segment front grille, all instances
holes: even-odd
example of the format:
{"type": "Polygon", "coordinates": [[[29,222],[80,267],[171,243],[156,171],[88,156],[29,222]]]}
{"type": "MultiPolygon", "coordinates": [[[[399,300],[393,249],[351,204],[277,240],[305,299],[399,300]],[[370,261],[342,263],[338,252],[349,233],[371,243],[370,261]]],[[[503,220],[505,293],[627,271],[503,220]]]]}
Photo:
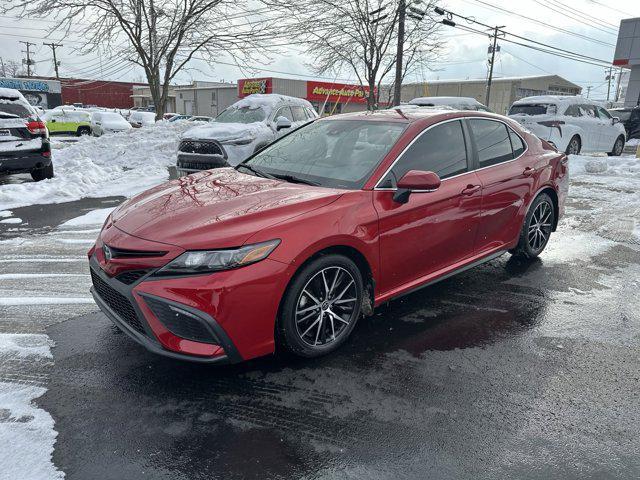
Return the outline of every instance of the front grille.
{"type": "Polygon", "coordinates": [[[93,284],[96,292],[105,303],[125,322],[135,330],[142,334],[146,334],[145,330],[129,300],[123,295],[111,287],[108,283],[101,279],[95,271],[91,268],[91,275],[93,284]]]}
{"type": "Polygon", "coordinates": [[[109,253],[110,258],[124,258],[157,257],[163,256],[168,252],[164,251],[135,250],[133,250],[116,248],[105,244],[103,246],[103,250],[105,254],[105,258],[109,253]]]}
{"type": "Polygon", "coordinates": [[[199,342],[213,344],[220,344],[210,332],[203,322],[194,315],[184,310],[153,298],[145,296],[145,301],[155,315],[171,333],[182,338],[199,342]]]}
{"type": "Polygon", "coordinates": [[[180,143],[179,150],[180,152],[187,153],[207,155],[218,155],[223,156],[223,152],[221,147],[217,142],[207,141],[199,141],[185,140],[180,143]]]}
{"type": "Polygon", "coordinates": [[[228,166],[228,164],[222,158],[220,161],[208,162],[200,162],[186,161],[179,159],[177,163],[178,168],[189,170],[206,170],[228,166]]]}
{"type": "Polygon", "coordinates": [[[130,285],[134,283],[151,271],[152,270],[130,270],[117,275],[115,278],[126,285],[130,285]]]}

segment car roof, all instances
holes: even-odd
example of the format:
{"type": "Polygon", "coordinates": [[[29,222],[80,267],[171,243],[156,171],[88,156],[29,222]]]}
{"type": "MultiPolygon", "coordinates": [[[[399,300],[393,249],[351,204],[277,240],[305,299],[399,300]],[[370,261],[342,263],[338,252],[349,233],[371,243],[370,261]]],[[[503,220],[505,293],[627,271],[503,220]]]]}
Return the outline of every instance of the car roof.
{"type": "Polygon", "coordinates": [[[312,108],[311,103],[304,99],[280,94],[251,94],[235,102],[230,108],[242,108],[247,107],[251,108],[268,107],[273,108],[284,105],[288,105],[303,106],[312,108]]]}
{"type": "Polygon", "coordinates": [[[443,108],[435,107],[426,107],[406,109],[398,108],[373,111],[367,111],[348,113],[321,118],[320,121],[346,120],[377,121],[387,121],[405,123],[421,122],[425,124],[433,123],[450,118],[481,117],[493,118],[498,120],[505,121],[510,124],[513,123],[507,117],[489,112],[465,110],[458,110],[443,106],[443,108]]]}
{"type": "Polygon", "coordinates": [[[423,105],[427,106],[432,105],[472,105],[474,106],[483,104],[474,98],[470,97],[442,96],[431,96],[427,97],[418,97],[411,100],[409,102],[410,105],[423,105]]]}
{"type": "Polygon", "coordinates": [[[581,96],[546,95],[537,96],[525,97],[514,102],[513,105],[534,104],[545,104],[543,103],[562,105],[581,104],[596,105],[600,105],[600,102],[581,96]]]}

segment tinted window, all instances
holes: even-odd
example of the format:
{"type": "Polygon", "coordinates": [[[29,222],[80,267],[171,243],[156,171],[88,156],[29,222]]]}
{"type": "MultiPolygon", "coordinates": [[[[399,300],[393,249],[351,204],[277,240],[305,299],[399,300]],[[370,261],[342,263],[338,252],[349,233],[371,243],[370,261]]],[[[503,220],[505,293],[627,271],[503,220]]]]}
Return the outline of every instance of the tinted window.
{"type": "Polygon", "coordinates": [[[393,188],[395,176],[395,183],[410,170],[434,171],[443,179],[462,173],[467,172],[467,157],[465,141],[460,121],[453,121],[434,126],[421,135],[402,155],[390,173],[379,186],[385,188],[393,188]]]}
{"type": "Polygon", "coordinates": [[[17,117],[24,118],[31,116],[31,113],[27,106],[21,103],[0,103],[0,118],[13,118],[17,117]]]}
{"type": "Polygon", "coordinates": [[[512,130],[508,127],[508,133],[512,144],[513,154],[514,158],[519,157],[524,152],[526,148],[522,139],[512,130]]]}
{"type": "Polygon", "coordinates": [[[496,164],[513,159],[513,153],[506,125],[498,121],[479,119],[471,119],[469,122],[476,145],[480,167],[484,167],[496,164]]]}
{"type": "Polygon", "coordinates": [[[293,118],[290,107],[286,106],[288,107],[284,107],[280,108],[274,118],[277,120],[278,117],[283,116],[288,119],[292,122],[294,121],[293,118]]]}
{"type": "Polygon", "coordinates": [[[597,107],[600,118],[609,119],[611,119],[612,118],[608,111],[601,107],[597,107]]]}
{"type": "Polygon", "coordinates": [[[517,105],[512,105],[509,111],[509,115],[539,115],[550,114],[555,113],[556,109],[556,105],[544,104],[521,104],[517,105]]]}
{"type": "Polygon", "coordinates": [[[582,116],[582,112],[579,106],[577,105],[571,105],[565,110],[565,115],[570,116],[576,117],[580,117],[582,116]]]}
{"type": "Polygon", "coordinates": [[[598,118],[596,107],[592,105],[580,105],[579,107],[581,111],[583,116],[591,118],[598,118]]]}
{"type": "Polygon", "coordinates": [[[303,108],[304,107],[298,106],[292,106],[291,109],[293,116],[294,121],[298,122],[301,121],[306,121],[307,117],[303,108]]]}

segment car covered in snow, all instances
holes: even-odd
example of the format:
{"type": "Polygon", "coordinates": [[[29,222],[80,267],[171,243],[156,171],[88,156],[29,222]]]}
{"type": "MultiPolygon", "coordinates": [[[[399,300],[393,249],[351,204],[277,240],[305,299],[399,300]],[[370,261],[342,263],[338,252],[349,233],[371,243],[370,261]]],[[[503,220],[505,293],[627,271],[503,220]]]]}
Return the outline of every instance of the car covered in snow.
{"type": "Polygon", "coordinates": [[[154,112],[144,111],[137,110],[132,112],[128,119],[129,123],[135,128],[138,128],[146,126],[153,126],[156,121],[156,115],[154,112]]]}
{"type": "Polygon", "coordinates": [[[226,109],[212,122],[189,129],[183,135],[179,146],[177,165],[178,172],[182,175],[202,170],[237,165],[254,153],[268,145],[277,138],[303,125],[316,119],[318,115],[309,102],[303,99],[276,94],[252,94],[240,100],[226,109]]]}
{"type": "Polygon", "coordinates": [[[38,117],[37,113],[18,90],[4,88],[0,88],[0,174],[30,173],[33,179],[37,181],[53,177],[53,169],[48,131],[43,121],[38,117]]]}
{"type": "Polygon", "coordinates": [[[552,144],[560,151],[570,154],[578,154],[582,152],[605,152],[611,155],[619,156],[623,150],[626,139],[625,128],[618,118],[614,117],[602,106],[587,98],[579,96],[533,96],[521,99],[513,103],[509,111],[508,116],[542,139],[552,144]]]}
{"type": "Polygon", "coordinates": [[[409,101],[408,105],[435,107],[443,106],[447,106],[457,110],[483,111],[490,112],[492,111],[474,98],[468,97],[435,96],[431,97],[421,97],[415,98],[409,101]]]}
{"type": "Polygon", "coordinates": [[[91,127],[93,135],[100,136],[106,133],[114,133],[126,131],[132,128],[129,122],[121,115],[115,112],[95,112],[92,114],[91,127]]]}
{"type": "Polygon", "coordinates": [[[614,118],[618,118],[625,128],[628,140],[631,139],[640,139],[640,106],[631,107],[615,108],[607,110],[614,118]]]}
{"type": "Polygon", "coordinates": [[[61,108],[47,111],[43,117],[50,134],[54,135],[57,134],[82,136],[91,134],[91,113],[77,109],[61,108]]]}

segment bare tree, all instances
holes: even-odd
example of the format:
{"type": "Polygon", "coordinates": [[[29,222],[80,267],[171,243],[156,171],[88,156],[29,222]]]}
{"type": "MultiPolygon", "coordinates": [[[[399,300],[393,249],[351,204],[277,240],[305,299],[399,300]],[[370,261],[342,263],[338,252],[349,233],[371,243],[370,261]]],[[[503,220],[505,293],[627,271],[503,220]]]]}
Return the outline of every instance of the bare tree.
{"type": "Polygon", "coordinates": [[[5,0],[3,11],[19,12],[22,16],[56,18],[58,22],[52,30],[70,32],[72,27],[77,37],[86,39],[79,49],[81,53],[89,53],[99,48],[113,59],[110,74],[126,71],[132,63],[139,66],[144,70],[156,110],[156,118],[162,118],[168,97],[170,84],[181,70],[185,69],[193,58],[204,60],[223,57],[229,58],[240,67],[247,65],[256,53],[263,55],[269,50],[269,39],[277,35],[279,27],[275,19],[264,17],[255,18],[255,11],[238,1],[230,0],[18,0],[9,2],[5,0]],[[123,62],[122,68],[118,69],[118,58],[123,62]],[[253,20],[248,19],[248,15],[254,15],[253,20]]]}
{"type": "MultiPolygon", "coordinates": [[[[386,0],[262,0],[267,4],[287,12],[295,26],[292,30],[298,32],[299,40],[306,46],[307,54],[315,60],[309,65],[317,74],[355,75],[361,86],[368,90],[367,103],[370,110],[377,108],[380,97],[382,82],[394,68],[396,63],[397,25],[399,10],[399,2],[390,3],[386,0]]],[[[438,38],[439,23],[431,16],[433,0],[428,0],[416,5],[426,14],[420,15],[412,14],[407,20],[404,42],[404,53],[403,78],[417,69],[428,68],[430,63],[437,57],[442,45],[438,38]]]]}
{"type": "Polygon", "coordinates": [[[16,77],[24,75],[24,70],[19,62],[12,60],[6,60],[0,63],[0,76],[5,77],[16,77]]]}

